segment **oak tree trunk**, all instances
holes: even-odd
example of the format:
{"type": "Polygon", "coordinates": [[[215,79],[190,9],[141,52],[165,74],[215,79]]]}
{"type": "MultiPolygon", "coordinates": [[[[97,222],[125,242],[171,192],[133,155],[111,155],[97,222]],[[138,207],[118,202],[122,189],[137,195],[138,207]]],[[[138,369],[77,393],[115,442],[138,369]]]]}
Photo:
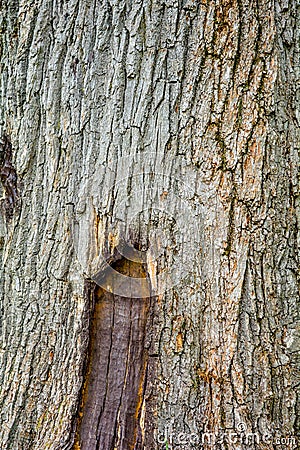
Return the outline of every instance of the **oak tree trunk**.
{"type": "Polygon", "coordinates": [[[0,166],[1,188],[0,243],[1,276],[0,405],[0,446],[1,450],[83,449],[274,449],[299,448],[300,406],[299,249],[300,245],[299,174],[299,4],[294,0],[200,0],[48,0],[26,1],[8,0],[1,2],[1,119],[0,166]]]}

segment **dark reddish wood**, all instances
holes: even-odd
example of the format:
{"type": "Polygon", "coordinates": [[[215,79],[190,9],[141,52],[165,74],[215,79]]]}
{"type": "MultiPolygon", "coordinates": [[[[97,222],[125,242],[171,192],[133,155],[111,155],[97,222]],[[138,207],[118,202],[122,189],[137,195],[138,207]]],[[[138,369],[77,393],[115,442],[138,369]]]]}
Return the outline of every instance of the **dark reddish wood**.
{"type": "MultiPolygon", "coordinates": [[[[95,291],[94,296],[95,305],[91,323],[89,358],[83,391],[75,449],[86,450],[108,450],[116,448],[120,450],[141,449],[143,444],[143,432],[141,424],[141,415],[147,368],[147,353],[144,348],[147,316],[149,307],[149,298],[129,298],[117,296],[98,287],[95,291]]],[[[146,277],[146,273],[140,264],[123,260],[115,265],[117,270],[127,275],[138,277],[146,277]]]]}

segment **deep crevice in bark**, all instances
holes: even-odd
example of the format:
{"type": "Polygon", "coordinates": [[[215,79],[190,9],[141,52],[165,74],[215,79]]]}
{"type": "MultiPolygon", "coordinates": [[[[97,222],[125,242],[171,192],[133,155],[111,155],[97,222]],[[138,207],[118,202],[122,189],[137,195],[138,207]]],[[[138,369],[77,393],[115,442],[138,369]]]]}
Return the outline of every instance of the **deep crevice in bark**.
{"type": "Polygon", "coordinates": [[[4,211],[5,216],[7,221],[8,221],[12,218],[14,209],[18,199],[17,178],[17,174],[15,169],[12,163],[12,145],[10,140],[7,135],[2,135],[0,142],[0,176],[1,182],[3,186],[5,194],[5,198],[1,206],[4,211]]]}

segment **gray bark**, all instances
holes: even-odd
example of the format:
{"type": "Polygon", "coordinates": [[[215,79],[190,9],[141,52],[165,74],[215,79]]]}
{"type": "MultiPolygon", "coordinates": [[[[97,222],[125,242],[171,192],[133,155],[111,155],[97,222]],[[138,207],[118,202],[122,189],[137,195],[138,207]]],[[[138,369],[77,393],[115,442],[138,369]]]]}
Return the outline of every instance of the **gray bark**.
{"type": "MultiPolygon", "coordinates": [[[[8,1],[1,3],[1,164],[2,197],[1,236],[0,449],[71,449],[74,445],[90,328],[90,302],[85,289],[87,279],[102,285],[101,276],[126,243],[142,252],[153,294],[144,343],[148,361],[148,374],[139,424],[144,439],[139,448],[268,449],[298,448],[299,443],[299,289],[299,6],[295,0],[224,1],[68,0],[8,1]]],[[[117,275],[105,288],[119,295],[130,289],[132,302],[138,300],[140,285],[129,284],[117,275]]]]}

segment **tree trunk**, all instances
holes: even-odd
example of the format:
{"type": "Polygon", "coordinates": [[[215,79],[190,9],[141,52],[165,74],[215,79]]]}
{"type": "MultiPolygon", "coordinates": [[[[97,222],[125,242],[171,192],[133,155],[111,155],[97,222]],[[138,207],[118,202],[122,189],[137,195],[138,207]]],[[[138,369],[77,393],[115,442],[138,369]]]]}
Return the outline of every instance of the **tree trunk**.
{"type": "Polygon", "coordinates": [[[1,114],[0,173],[2,184],[0,233],[1,287],[0,395],[0,449],[94,449],[297,449],[300,425],[299,316],[299,6],[295,0],[226,1],[68,0],[31,2],[7,0],[1,4],[1,114]]]}

